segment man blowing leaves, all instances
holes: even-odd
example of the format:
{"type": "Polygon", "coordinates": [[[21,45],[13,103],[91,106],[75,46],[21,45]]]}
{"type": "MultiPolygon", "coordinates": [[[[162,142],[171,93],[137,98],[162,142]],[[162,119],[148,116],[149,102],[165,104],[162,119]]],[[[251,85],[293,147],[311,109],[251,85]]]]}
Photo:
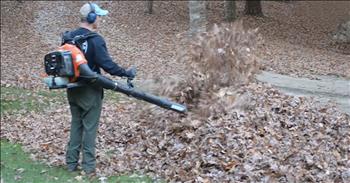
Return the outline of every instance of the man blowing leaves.
{"type": "MultiPolygon", "coordinates": [[[[87,174],[94,174],[96,167],[95,147],[96,143],[96,138],[102,106],[103,91],[103,87],[90,86],[86,85],[80,87],[67,89],[68,102],[69,102],[72,119],[71,121],[70,138],[67,148],[66,157],[66,163],[69,171],[76,171],[78,164],[80,151],[82,151],[82,169],[87,174]]],[[[134,78],[136,71],[135,69],[124,69],[112,60],[107,50],[106,43],[102,36],[98,34],[95,36],[89,37],[81,46],[88,63],[88,65],[94,72],[101,73],[100,68],[101,68],[108,73],[116,76],[134,78]]],[[[102,17],[107,15],[109,11],[101,9],[96,3],[86,3],[80,8],[81,20],[79,28],[69,33],[71,37],[88,34],[96,31],[99,26],[102,17]]]]}

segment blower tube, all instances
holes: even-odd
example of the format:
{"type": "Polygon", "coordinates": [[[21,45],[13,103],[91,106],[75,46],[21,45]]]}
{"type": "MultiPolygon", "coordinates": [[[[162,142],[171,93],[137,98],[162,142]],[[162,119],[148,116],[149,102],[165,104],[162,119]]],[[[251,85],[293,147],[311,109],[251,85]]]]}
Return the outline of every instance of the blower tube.
{"type": "Polygon", "coordinates": [[[92,71],[87,64],[81,64],[79,67],[80,74],[80,78],[81,78],[89,83],[94,85],[103,87],[103,88],[123,93],[129,96],[131,96],[137,99],[146,101],[147,102],[154,104],[163,108],[175,111],[180,113],[184,113],[187,112],[187,107],[183,105],[170,101],[170,100],[153,95],[137,89],[130,85],[120,82],[116,81],[112,81],[112,80],[103,76],[92,71]]]}

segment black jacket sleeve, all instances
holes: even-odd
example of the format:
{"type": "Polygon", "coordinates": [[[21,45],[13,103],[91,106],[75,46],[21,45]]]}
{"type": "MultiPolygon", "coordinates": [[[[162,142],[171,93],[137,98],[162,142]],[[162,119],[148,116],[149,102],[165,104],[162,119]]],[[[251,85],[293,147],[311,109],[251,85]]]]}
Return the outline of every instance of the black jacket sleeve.
{"type": "Polygon", "coordinates": [[[126,70],[118,65],[117,63],[113,62],[113,61],[109,54],[107,50],[106,42],[104,40],[101,36],[96,36],[94,40],[94,52],[95,50],[94,57],[94,62],[105,71],[110,74],[122,77],[122,76],[126,76],[126,70]]]}

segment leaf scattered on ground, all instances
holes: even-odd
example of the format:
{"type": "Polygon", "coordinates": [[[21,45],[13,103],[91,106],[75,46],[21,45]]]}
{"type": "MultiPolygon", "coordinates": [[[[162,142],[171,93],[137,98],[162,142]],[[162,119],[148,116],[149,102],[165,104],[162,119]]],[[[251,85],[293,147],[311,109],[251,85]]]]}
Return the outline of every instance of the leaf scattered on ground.
{"type": "MultiPolygon", "coordinates": [[[[186,2],[154,2],[155,13],[151,15],[143,15],[143,2],[101,2],[102,5],[114,10],[102,25],[108,27],[102,33],[106,38],[111,55],[116,57],[122,66],[136,65],[140,70],[138,77],[156,79],[165,84],[161,93],[177,101],[186,103],[192,110],[186,115],[176,114],[145,103],[133,100],[126,100],[121,104],[114,101],[105,101],[102,114],[97,142],[98,173],[104,176],[137,172],[157,178],[163,178],[170,182],[318,182],[350,182],[349,161],[350,127],[349,116],[338,111],[337,107],[330,104],[323,107],[316,106],[311,99],[284,95],[274,88],[254,81],[253,77],[259,68],[293,75],[332,74],[343,76],[349,76],[348,54],[326,39],[327,33],[315,19],[301,20],[295,10],[300,10],[308,2],[298,1],[288,4],[269,1],[263,2],[266,18],[241,17],[245,28],[237,26],[236,31],[227,31],[224,26],[214,28],[211,33],[204,34],[193,42],[187,42],[183,35],[188,28],[188,11],[186,2]],[[257,27],[263,41],[259,41],[257,34],[246,30],[257,27]],[[177,54],[182,46],[193,46],[177,54]],[[172,75],[180,80],[170,80],[167,75],[172,75]],[[185,51],[195,50],[191,54],[185,51]],[[169,84],[163,82],[168,79],[169,84]]],[[[22,2],[1,1],[1,86],[28,88],[36,91],[44,88],[39,75],[43,72],[42,55],[56,47],[59,42],[59,33],[74,27],[81,2],[22,2]]],[[[52,165],[64,165],[65,147],[68,141],[70,122],[69,108],[66,104],[50,101],[55,107],[50,107],[39,113],[27,111],[10,114],[1,115],[1,137],[23,144],[26,151],[30,152],[33,159],[43,160],[52,165]]],[[[209,21],[214,22],[220,19],[218,12],[222,10],[223,2],[210,2],[209,11],[209,21]]],[[[237,2],[239,9],[237,15],[241,16],[243,2],[237,2]]],[[[344,11],[334,11],[339,17],[344,11]]]]}

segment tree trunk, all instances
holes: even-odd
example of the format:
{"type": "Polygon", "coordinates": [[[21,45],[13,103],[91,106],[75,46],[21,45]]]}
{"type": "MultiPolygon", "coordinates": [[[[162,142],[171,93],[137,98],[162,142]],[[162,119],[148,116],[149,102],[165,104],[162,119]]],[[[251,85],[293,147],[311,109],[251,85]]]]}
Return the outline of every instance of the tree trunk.
{"type": "Polygon", "coordinates": [[[200,32],[206,31],[206,2],[204,1],[197,1],[193,0],[195,1],[190,1],[188,2],[190,18],[190,34],[193,35],[200,32]]]}
{"type": "Polygon", "coordinates": [[[331,34],[333,39],[334,40],[339,43],[348,43],[349,45],[350,41],[350,19],[349,21],[342,23],[339,25],[338,24],[337,30],[333,33],[331,34]]]}
{"type": "Polygon", "coordinates": [[[236,4],[234,0],[225,0],[225,20],[231,22],[235,20],[236,8],[236,4]]]}
{"type": "Polygon", "coordinates": [[[261,1],[259,0],[246,0],[245,9],[245,13],[246,15],[259,16],[263,16],[261,5],[261,1]]]}
{"type": "Polygon", "coordinates": [[[152,11],[153,7],[153,0],[147,0],[146,3],[146,11],[145,12],[149,14],[152,14],[153,10],[152,11]]]}

